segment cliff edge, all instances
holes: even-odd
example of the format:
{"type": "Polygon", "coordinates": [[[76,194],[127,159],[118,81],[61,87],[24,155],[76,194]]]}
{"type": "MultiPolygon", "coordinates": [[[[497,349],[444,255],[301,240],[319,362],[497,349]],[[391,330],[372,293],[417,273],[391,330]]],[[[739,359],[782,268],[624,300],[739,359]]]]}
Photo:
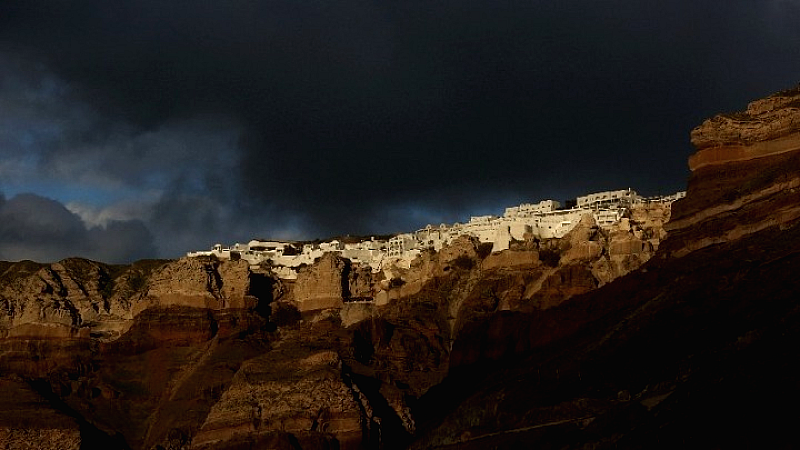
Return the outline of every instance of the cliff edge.
{"type": "Polygon", "coordinates": [[[751,103],[744,112],[731,115],[720,115],[706,121],[691,134],[697,152],[690,157],[689,164],[691,171],[686,198],[674,203],[672,219],[666,227],[670,237],[667,244],[669,255],[678,256],[712,245],[738,239],[771,227],[788,227],[800,219],[800,121],[800,86],[751,103]]]}
{"type": "Polygon", "coordinates": [[[800,310],[797,305],[800,280],[795,273],[800,261],[800,171],[798,88],[751,103],[745,113],[713,117],[691,133],[698,150],[692,157],[687,197],[672,204],[672,218],[665,225],[668,235],[647,263],[610,283],[544,310],[507,312],[487,316],[483,325],[473,329],[465,352],[483,348],[482,357],[457,370],[419,402],[418,433],[411,449],[551,448],[579,449],[660,448],[789,448],[796,439],[791,430],[798,414],[783,411],[800,398],[796,377],[789,366],[799,350],[800,310]]]}
{"type": "Polygon", "coordinates": [[[782,91],[765,98],[751,102],[744,111],[731,114],[720,114],[706,121],[691,132],[691,142],[699,150],[688,159],[691,171],[711,165],[724,164],[729,162],[750,160],[800,149],[800,86],[793,89],[782,91]]]}

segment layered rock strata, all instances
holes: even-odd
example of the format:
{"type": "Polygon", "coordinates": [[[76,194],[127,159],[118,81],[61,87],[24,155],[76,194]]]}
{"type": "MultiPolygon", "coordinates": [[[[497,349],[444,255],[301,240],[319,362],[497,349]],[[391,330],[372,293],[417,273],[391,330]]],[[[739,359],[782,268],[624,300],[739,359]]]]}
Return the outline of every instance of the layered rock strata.
{"type": "MultiPolygon", "coordinates": [[[[604,286],[546,309],[490,315],[469,341],[458,339],[450,357],[475,362],[452,371],[447,380],[421,400],[419,420],[425,430],[410,447],[415,449],[550,448],[664,448],[791,447],[795,440],[792,425],[795,413],[784,414],[786,404],[800,398],[795,374],[789,368],[799,348],[800,312],[796,304],[800,283],[795,271],[800,263],[800,219],[795,215],[800,201],[796,180],[800,172],[800,152],[790,150],[742,156],[740,147],[795,139],[793,96],[799,95],[796,89],[750,105],[748,112],[737,116],[744,124],[724,118],[707,121],[699,132],[699,157],[694,159],[687,197],[673,204],[667,237],[644,266],[604,286]],[[747,116],[779,117],[778,125],[769,126],[770,120],[747,120],[747,116]],[[712,141],[717,151],[702,153],[712,141]]],[[[636,231],[617,248],[633,255],[641,242],[654,243],[636,231]]],[[[575,254],[591,256],[592,246],[580,246],[575,254]]]]}
{"type": "Polygon", "coordinates": [[[497,345],[497,335],[514,331],[494,328],[493,319],[511,313],[544,314],[641,266],[652,256],[664,237],[662,226],[671,212],[663,205],[641,205],[610,229],[600,229],[589,215],[565,239],[539,240],[531,237],[502,252],[490,254],[490,247],[464,235],[438,252],[426,251],[407,268],[389,267],[378,273],[330,253],[300,270],[296,282],[280,282],[265,269],[255,272],[243,261],[220,261],[208,258],[140,262],[130,266],[113,266],[73,258],[53,264],[0,263],[0,371],[20,376],[10,387],[43,396],[42,410],[53,410],[54,426],[39,422],[4,428],[8,439],[56,442],[87,447],[103,441],[103,448],[231,449],[236,448],[404,448],[421,430],[418,403],[457,369],[487,358],[499,359],[517,347],[497,345]]]}
{"type": "Polygon", "coordinates": [[[49,449],[58,450],[80,450],[82,443],[80,425],[74,418],[53,409],[49,402],[36,392],[27,384],[20,379],[13,378],[0,378],[0,448],[19,450],[49,449]]]}
{"type": "MultiPolygon", "coordinates": [[[[252,309],[258,304],[251,285],[254,276],[244,261],[220,261],[189,258],[171,262],[163,261],[143,261],[127,267],[108,265],[91,261],[73,258],[50,264],[39,264],[31,262],[7,263],[0,268],[0,337],[15,338],[47,338],[58,339],[95,337],[109,340],[117,338],[131,326],[134,317],[148,308],[159,307],[182,306],[215,310],[252,309]]],[[[261,291],[258,295],[272,295],[261,291]]]]}
{"type": "Polygon", "coordinates": [[[267,446],[274,448],[369,448],[406,445],[419,429],[415,402],[448,377],[449,370],[498,352],[471,342],[490,317],[509,311],[544,311],[611,281],[647,260],[663,235],[658,229],[669,212],[652,208],[634,213],[610,231],[599,229],[589,216],[565,240],[517,242],[512,250],[492,254],[474,238],[463,237],[438,252],[425,252],[407,268],[389,268],[379,274],[330,253],[301,271],[296,282],[282,283],[268,274],[252,272],[244,261],[219,261],[212,258],[143,262],[128,266],[114,266],[74,259],[52,264],[2,263],[0,369],[23,377],[20,386],[46,386],[61,409],[82,419],[77,432],[71,421],[51,428],[42,423],[23,425],[8,439],[48,439],[92,445],[85,430],[92,429],[102,442],[117,442],[119,448],[192,448],[213,449],[267,446]]]}
{"type": "Polygon", "coordinates": [[[712,245],[737,239],[771,227],[785,227],[800,219],[800,132],[800,87],[751,103],[745,111],[732,116],[718,116],[705,122],[692,132],[692,141],[699,151],[690,158],[691,175],[686,198],[675,203],[672,219],[666,228],[670,234],[669,247],[671,255],[678,256],[712,245]]]}
{"type": "Polygon", "coordinates": [[[132,316],[150,307],[182,306],[215,310],[236,309],[254,309],[258,299],[249,292],[251,275],[248,264],[245,260],[225,261],[218,261],[214,259],[186,258],[166,265],[155,272],[150,278],[147,290],[141,301],[132,307],[132,316]]]}
{"type": "Polygon", "coordinates": [[[751,102],[743,112],[732,114],[721,114],[707,120],[691,132],[691,141],[698,151],[689,158],[689,166],[692,171],[708,166],[740,161],[745,161],[792,151],[800,149],[800,93],[800,87],[777,93],[767,98],[751,102]]]}
{"type": "Polygon", "coordinates": [[[362,437],[362,422],[361,405],[355,401],[353,392],[341,377],[342,363],[336,351],[326,350],[314,352],[303,351],[286,354],[279,348],[267,354],[247,361],[237,373],[230,386],[211,410],[202,426],[192,442],[192,449],[224,448],[242,441],[253,440],[258,441],[277,433],[288,433],[300,440],[306,441],[319,440],[333,442],[341,449],[360,448],[362,437]]]}

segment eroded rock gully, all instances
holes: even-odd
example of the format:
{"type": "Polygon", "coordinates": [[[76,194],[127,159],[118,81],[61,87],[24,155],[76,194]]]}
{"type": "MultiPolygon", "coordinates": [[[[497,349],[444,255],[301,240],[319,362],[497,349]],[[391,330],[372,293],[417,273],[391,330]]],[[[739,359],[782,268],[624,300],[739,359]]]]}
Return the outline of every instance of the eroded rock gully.
{"type": "Polygon", "coordinates": [[[797,90],[752,103],[745,113],[712,119],[691,134],[699,153],[693,158],[687,198],[673,205],[639,203],[611,229],[599,229],[588,216],[565,239],[515,241],[509,250],[491,255],[477,241],[464,237],[438,252],[425,252],[407,269],[393,268],[377,274],[330,253],[300,272],[297,281],[280,281],[266,270],[253,272],[242,262],[198,258],[114,266],[74,258],[51,264],[0,262],[0,443],[50,448],[214,449],[281,448],[632,448],[782,444],[788,441],[795,418],[781,407],[800,398],[790,364],[799,349],[796,269],[800,252],[799,199],[800,158],[782,144],[797,138],[797,90]],[[705,421],[711,415],[723,424],[705,421]]]}

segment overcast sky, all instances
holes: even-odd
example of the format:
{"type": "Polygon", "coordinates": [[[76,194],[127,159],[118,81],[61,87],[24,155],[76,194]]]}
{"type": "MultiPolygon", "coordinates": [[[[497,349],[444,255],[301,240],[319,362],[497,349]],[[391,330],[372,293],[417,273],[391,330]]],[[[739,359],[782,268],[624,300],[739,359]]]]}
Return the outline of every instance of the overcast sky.
{"type": "Polygon", "coordinates": [[[61,1],[3,0],[0,4],[0,259],[50,261],[76,255],[117,263],[145,257],[177,257],[187,251],[254,238],[313,239],[342,234],[377,234],[413,230],[431,223],[465,221],[471,215],[501,213],[505,206],[551,198],[562,201],[588,192],[631,187],[647,195],[685,190],[690,130],[712,114],[743,109],[749,101],[796,85],[800,80],[800,0],[524,0],[398,1],[394,0],[152,1],[61,1]]]}

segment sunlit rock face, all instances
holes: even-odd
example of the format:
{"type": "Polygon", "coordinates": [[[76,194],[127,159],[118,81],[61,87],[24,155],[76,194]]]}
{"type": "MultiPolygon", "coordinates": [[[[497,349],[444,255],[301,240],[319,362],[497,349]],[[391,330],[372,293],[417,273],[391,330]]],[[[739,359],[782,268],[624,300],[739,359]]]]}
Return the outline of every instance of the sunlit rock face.
{"type": "Polygon", "coordinates": [[[147,290],[142,301],[135,305],[132,310],[134,315],[150,307],[158,306],[162,307],[181,306],[218,310],[233,309],[253,309],[256,305],[257,299],[249,293],[250,272],[248,263],[244,260],[230,261],[232,260],[218,261],[214,259],[185,258],[165,265],[150,276],[147,290]]]}
{"type": "Polygon", "coordinates": [[[751,102],[745,111],[732,114],[721,114],[707,120],[691,132],[691,141],[698,151],[689,158],[690,169],[694,171],[703,167],[738,161],[745,161],[792,151],[800,149],[800,87],[793,89],[777,93],[767,98],[751,102]]]}
{"type": "Polygon", "coordinates": [[[800,218],[800,190],[800,94],[800,87],[751,103],[746,111],[730,115],[720,115],[708,120],[692,132],[692,141],[698,150],[690,159],[691,176],[686,198],[675,203],[672,220],[665,227],[670,235],[668,248],[671,254],[678,256],[712,245],[737,239],[774,226],[784,227],[800,218]]]}
{"type": "Polygon", "coordinates": [[[4,263],[0,288],[0,336],[23,338],[85,338],[92,337],[115,339],[129,328],[135,316],[148,308],[157,307],[184,306],[217,310],[254,308],[257,300],[250,292],[251,273],[245,261],[219,261],[207,259],[187,258],[171,262],[161,261],[142,261],[129,266],[114,266],[82,259],[73,258],[50,264],[41,264],[30,262],[4,263]]]}
{"type": "Polygon", "coordinates": [[[87,338],[91,335],[98,336],[117,337],[127,329],[132,318],[132,307],[141,300],[143,290],[152,270],[163,263],[158,261],[143,261],[130,266],[112,266],[82,259],[73,258],[50,264],[41,264],[25,261],[14,263],[3,263],[0,290],[0,336],[24,338],[87,338]]]}
{"type": "Polygon", "coordinates": [[[50,265],[27,262],[1,263],[0,310],[0,383],[13,391],[18,384],[44,398],[58,416],[76,419],[51,423],[45,407],[40,415],[0,418],[18,426],[0,427],[3,442],[39,442],[30,448],[70,448],[72,444],[86,448],[149,448],[159,442],[173,440],[170,435],[186,438],[185,424],[201,420],[196,415],[205,414],[242,361],[264,346],[259,339],[249,345],[231,345],[243,333],[257,333],[267,325],[261,311],[256,311],[258,299],[252,294],[262,295],[265,305],[270,302],[273,283],[262,275],[251,273],[247,264],[211,260],[143,261],[127,266],[114,266],[81,259],[68,259],[50,265]],[[194,407],[193,414],[177,413],[185,405],[194,407]],[[47,444],[60,441],[58,447],[47,444]]]}
{"type": "Polygon", "coordinates": [[[336,351],[327,350],[315,352],[296,347],[297,352],[291,354],[277,350],[245,362],[234,377],[231,385],[211,410],[192,443],[192,448],[223,448],[242,440],[262,440],[277,433],[289,433],[303,440],[309,440],[314,436],[324,442],[327,435],[331,437],[330,442],[338,442],[340,448],[359,448],[362,440],[362,413],[353,391],[342,377],[342,363],[336,351]]]}
{"type": "Polygon", "coordinates": [[[345,290],[346,283],[346,270],[349,263],[334,253],[326,253],[312,265],[302,268],[299,272],[292,291],[294,300],[298,305],[298,309],[305,311],[335,308],[341,308],[343,304],[343,297],[349,293],[345,290]]]}

